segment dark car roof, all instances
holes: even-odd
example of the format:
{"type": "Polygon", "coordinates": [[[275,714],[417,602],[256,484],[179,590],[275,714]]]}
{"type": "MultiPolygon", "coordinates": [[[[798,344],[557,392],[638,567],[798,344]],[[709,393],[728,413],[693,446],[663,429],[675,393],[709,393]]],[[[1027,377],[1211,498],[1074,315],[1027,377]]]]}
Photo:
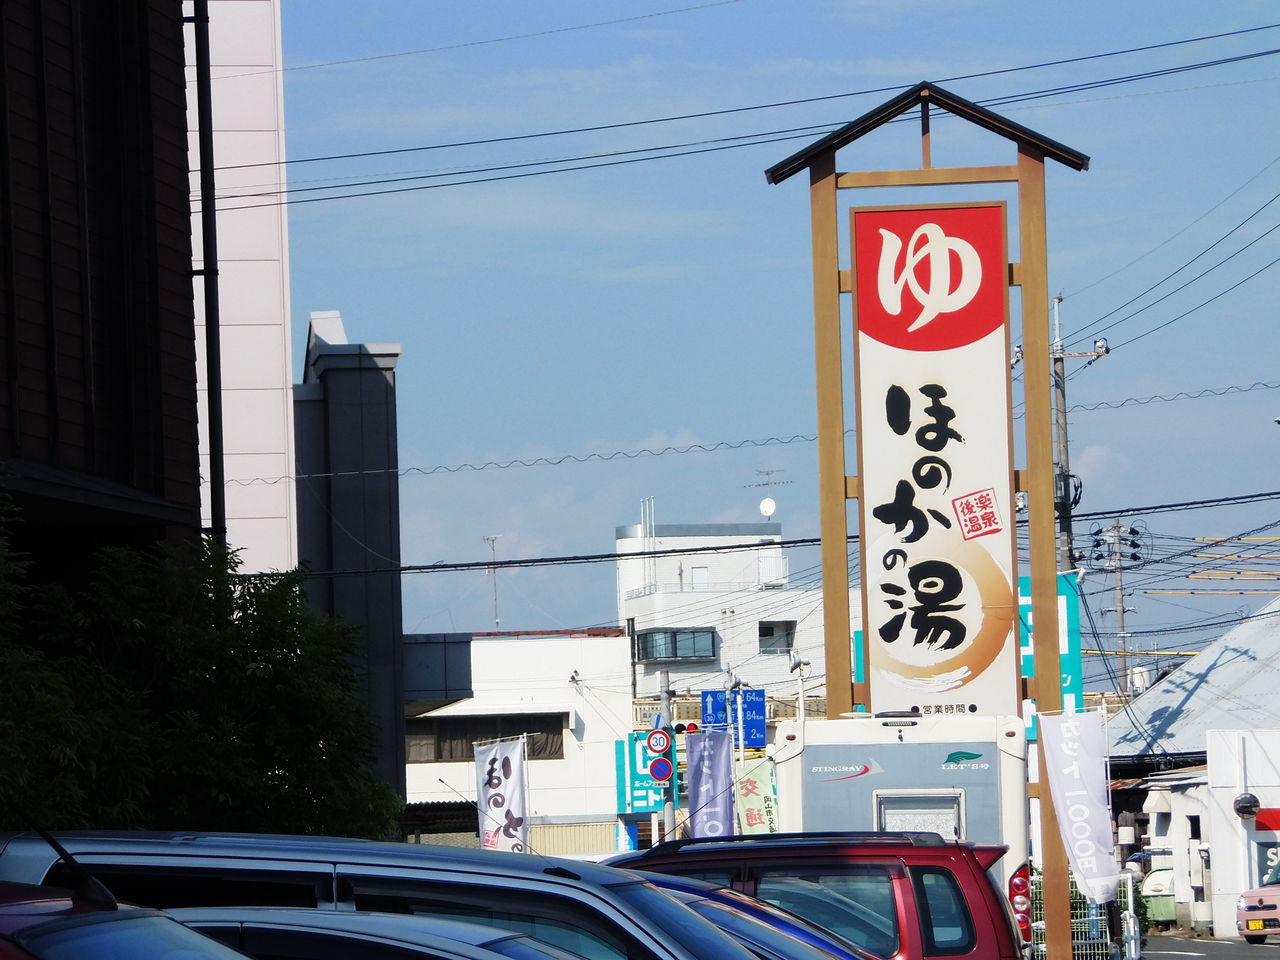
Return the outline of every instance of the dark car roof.
{"type": "MultiPolygon", "coordinates": [[[[639,881],[634,875],[593,863],[525,853],[512,853],[457,847],[316,836],[190,832],[120,831],[65,831],[54,834],[72,854],[126,854],[144,850],[149,854],[257,857],[275,859],[324,859],[365,864],[410,865],[461,870],[471,869],[517,876],[535,872],[605,885],[639,881]]],[[[45,844],[34,834],[21,833],[0,834],[0,851],[15,843],[45,844]]]]}

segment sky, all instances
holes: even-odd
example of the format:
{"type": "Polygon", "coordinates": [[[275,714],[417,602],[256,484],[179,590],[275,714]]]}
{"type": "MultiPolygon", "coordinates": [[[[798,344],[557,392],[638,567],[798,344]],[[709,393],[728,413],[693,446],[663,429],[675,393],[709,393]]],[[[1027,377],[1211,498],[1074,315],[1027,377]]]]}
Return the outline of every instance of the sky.
{"type": "MultiPolygon", "coordinates": [[[[808,198],[804,175],[770,187],[763,170],[924,79],[1092,157],[1088,172],[1047,168],[1049,269],[1067,352],[1088,350],[1103,335],[1113,351],[1095,362],[1067,359],[1072,470],[1084,484],[1078,512],[1124,510],[1147,562],[1125,574],[1131,646],[1187,650],[1223,631],[1210,625],[1258,609],[1267,595],[1157,595],[1154,590],[1277,588],[1276,582],[1185,580],[1194,569],[1278,570],[1275,560],[1196,559],[1196,537],[1277,536],[1278,499],[1176,511],[1135,509],[1280,490],[1280,379],[1275,342],[1279,241],[1280,133],[1273,111],[1280,85],[1280,18],[1271,2],[1059,4],[810,0],[453,2],[282,0],[295,365],[301,366],[309,311],[341,310],[350,340],[403,345],[397,370],[402,562],[415,565],[611,553],[615,527],[640,521],[640,501],[653,496],[657,523],[755,522],[762,497],[773,497],[786,540],[818,536],[816,419],[808,198]]],[[[406,632],[559,629],[617,623],[612,563],[500,569],[494,582],[484,571],[407,573],[402,600],[406,632]]],[[[954,119],[934,120],[934,165],[1004,164],[1014,161],[1011,143],[954,119]]],[[[840,152],[842,171],[918,166],[918,125],[893,123],[840,152]]],[[[1006,187],[842,191],[841,206],[1015,198],[1006,187]]],[[[1102,643],[1115,630],[1111,574],[1091,567],[1083,583],[1102,643]]],[[[791,550],[792,574],[816,577],[816,550],[791,550]]],[[[1280,554],[1264,539],[1218,552],[1280,554]]],[[[1110,519],[1077,521],[1077,545],[1090,553],[1089,529],[1110,519]]]]}

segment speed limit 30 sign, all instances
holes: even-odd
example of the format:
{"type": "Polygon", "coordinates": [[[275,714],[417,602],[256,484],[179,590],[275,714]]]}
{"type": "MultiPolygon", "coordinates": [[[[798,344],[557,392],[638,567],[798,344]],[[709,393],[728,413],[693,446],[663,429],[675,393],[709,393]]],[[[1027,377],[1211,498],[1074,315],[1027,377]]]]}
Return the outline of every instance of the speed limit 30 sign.
{"type": "Polygon", "coordinates": [[[652,753],[659,754],[665,754],[671,745],[671,735],[664,730],[656,729],[648,734],[646,741],[646,746],[652,753]]]}

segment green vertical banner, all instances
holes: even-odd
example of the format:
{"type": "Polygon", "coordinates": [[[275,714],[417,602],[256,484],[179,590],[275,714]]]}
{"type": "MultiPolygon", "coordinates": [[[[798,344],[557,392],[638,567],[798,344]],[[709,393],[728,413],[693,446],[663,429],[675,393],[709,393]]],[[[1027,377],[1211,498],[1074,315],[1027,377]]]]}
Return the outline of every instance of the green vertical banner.
{"type": "MultiPolygon", "coordinates": [[[[863,683],[866,678],[863,663],[864,635],[861,629],[853,632],[851,655],[853,667],[853,679],[855,683],[863,683]]],[[[866,705],[856,704],[854,710],[860,713],[866,711],[866,705]]]]}
{"type": "MultiPolygon", "coordinates": [[[[1080,597],[1078,580],[1074,574],[1058,574],[1057,601],[1059,644],[1059,667],[1061,675],[1063,706],[1064,713],[1074,713],[1083,707],[1083,662],[1080,617],[1080,597]]],[[[1035,677],[1035,666],[1032,651],[1033,624],[1030,576],[1019,577],[1018,603],[1021,675],[1026,678],[1035,677]]],[[[1024,716],[1028,717],[1027,735],[1028,741],[1036,739],[1037,728],[1033,709],[1024,711],[1024,716]]]]}

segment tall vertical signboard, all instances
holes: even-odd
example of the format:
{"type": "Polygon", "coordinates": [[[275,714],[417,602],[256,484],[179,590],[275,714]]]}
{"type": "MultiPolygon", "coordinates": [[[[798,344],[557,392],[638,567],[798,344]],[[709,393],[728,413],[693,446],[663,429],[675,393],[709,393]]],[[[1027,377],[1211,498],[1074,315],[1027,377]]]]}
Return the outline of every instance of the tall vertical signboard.
{"type": "Polygon", "coordinates": [[[1010,403],[1007,268],[1004,203],[852,209],[851,217],[854,292],[864,633],[870,668],[871,709],[1001,715],[1018,713],[1018,662],[1015,636],[1015,537],[1010,403]]]}

